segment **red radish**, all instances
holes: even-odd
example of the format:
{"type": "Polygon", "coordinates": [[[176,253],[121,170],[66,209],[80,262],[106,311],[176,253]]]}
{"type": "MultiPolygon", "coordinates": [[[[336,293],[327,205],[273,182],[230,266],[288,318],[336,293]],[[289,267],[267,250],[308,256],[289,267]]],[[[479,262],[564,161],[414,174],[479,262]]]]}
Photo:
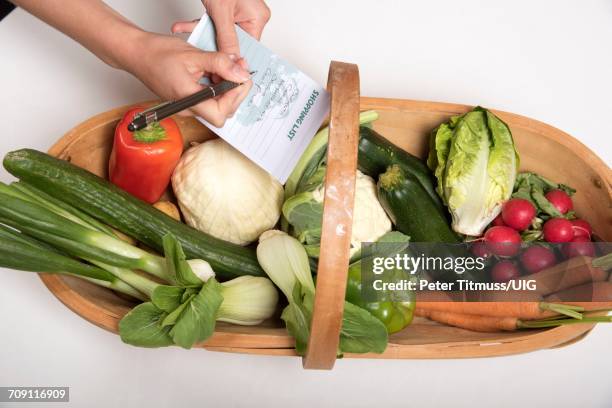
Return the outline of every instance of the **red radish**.
{"type": "Polygon", "coordinates": [[[495,226],[488,229],[484,235],[484,239],[489,249],[493,254],[504,257],[510,257],[516,255],[520,249],[521,239],[520,234],[515,230],[506,226],[495,226]]]}
{"type": "Polygon", "coordinates": [[[552,218],[545,222],[543,228],[543,233],[545,241],[553,243],[562,243],[571,241],[573,239],[574,235],[572,224],[569,220],[562,218],[552,218]]]}
{"type": "Polygon", "coordinates": [[[477,241],[472,244],[471,248],[471,252],[477,257],[486,258],[488,258],[493,255],[487,245],[484,241],[477,241]]]}
{"type": "Polygon", "coordinates": [[[591,239],[592,232],[592,228],[588,222],[582,219],[576,219],[571,221],[573,228],[574,234],[574,238],[579,237],[583,237],[591,239]]]}
{"type": "Polygon", "coordinates": [[[500,213],[491,223],[492,226],[506,226],[506,225],[503,220],[502,215],[502,213],[500,213]]]}
{"type": "Polygon", "coordinates": [[[591,257],[595,256],[595,249],[594,245],[590,240],[590,238],[584,237],[575,237],[571,242],[567,243],[562,246],[562,253],[568,258],[572,258],[578,256],[584,256],[591,257]]]}
{"type": "Polygon", "coordinates": [[[546,199],[560,212],[564,214],[573,209],[573,204],[571,199],[569,195],[565,192],[561,190],[555,189],[557,190],[552,190],[545,194],[546,199]]]}
{"type": "Polygon", "coordinates": [[[556,258],[553,251],[541,245],[533,245],[523,252],[520,257],[521,263],[527,272],[531,274],[536,273],[552,266],[556,263],[556,258]]]}
{"type": "Polygon", "coordinates": [[[525,199],[517,198],[512,198],[503,205],[502,212],[502,219],[505,224],[519,231],[522,231],[528,228],[536,214],[536,208],[531,202],[525,199]]]}
{"type": "Polygon", "coordinates": [[[520,272],[517,266],[513,262],[506,260],[499,262],[495,264],[491,271],[491,276],[494,282],[506,282],[520,277],[520,272]]]}

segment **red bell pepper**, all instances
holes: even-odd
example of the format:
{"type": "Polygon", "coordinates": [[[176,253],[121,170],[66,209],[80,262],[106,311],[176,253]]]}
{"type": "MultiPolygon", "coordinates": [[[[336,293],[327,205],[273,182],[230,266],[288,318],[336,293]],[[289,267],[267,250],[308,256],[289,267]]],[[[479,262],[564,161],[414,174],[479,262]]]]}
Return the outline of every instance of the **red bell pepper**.
{"type": "Polygon", "coordinates": [[[137,113],[142,112],[145,108],[138,107],[128,110],[116,127],[113,147],[109,163],[109,173],[110,181],[124,190],[145,201],[151,203],[158,201],[169,184],[172,173],[180,158],[183,148],[183,140],[178,126],[174,120],[170,118],[151,124],[147,128],[134,132],[130,132],[127,127],[137,113]]]}

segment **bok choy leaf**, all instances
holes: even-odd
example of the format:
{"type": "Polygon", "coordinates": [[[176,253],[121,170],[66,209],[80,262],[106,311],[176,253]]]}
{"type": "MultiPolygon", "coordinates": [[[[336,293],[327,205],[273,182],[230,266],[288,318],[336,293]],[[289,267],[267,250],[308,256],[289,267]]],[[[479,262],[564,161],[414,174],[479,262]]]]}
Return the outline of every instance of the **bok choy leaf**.
{"type": "MultiPolygon", "coordinates": [[[[281,231],[271,230],[262,234],[257,250],[257,256],[261,266],[271,279],[281,290],[287,298],[289,304],[283,311],[281,317],[285,322],[288,332],[296,339],[296,352],[301,355],[305,354],[307,349],[314,303],[315,287],[309,265],[308,256],[303,246],[294,238],[281,231]]],[[[349,303],[345,301],[344,308],[345,312],[343,319],[338,354],[345,352],[363,353],[368,352],[382,353],[385,349],[388,341],[388,335],[384,324],[364,309],[349,303]]]]}

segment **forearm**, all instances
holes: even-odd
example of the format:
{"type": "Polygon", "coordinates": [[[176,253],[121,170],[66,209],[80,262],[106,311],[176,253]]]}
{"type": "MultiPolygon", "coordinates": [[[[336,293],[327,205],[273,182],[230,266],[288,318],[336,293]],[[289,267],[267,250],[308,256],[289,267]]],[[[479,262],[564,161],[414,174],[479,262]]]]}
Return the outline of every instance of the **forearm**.
{"type": "Polygon", "coordinates": [[[129,69],[128,62],[140,36],[144,34],[142,30],[100,0],[11,0],[14,4],[19,6],[75,40],[88,49],[106,63],[116,68],[129,69]]]}

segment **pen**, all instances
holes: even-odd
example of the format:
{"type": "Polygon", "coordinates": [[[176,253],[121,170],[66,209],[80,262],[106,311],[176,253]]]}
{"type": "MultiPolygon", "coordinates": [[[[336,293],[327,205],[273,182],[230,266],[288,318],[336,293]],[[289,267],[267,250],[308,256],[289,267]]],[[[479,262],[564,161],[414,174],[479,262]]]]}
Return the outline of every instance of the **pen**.
{"type": "MultiPolygon", "coordinates": [[[[203,89],[193,94],[175,101],[169,101],[152,107],[136,115],[133,120],[128,126],[128,131],[133,132],[142,129],[153,123],[161,120],[206,100],[213,98],[222,94],[243,84],[225,80],[213,85],[208,85],[203,89]]],[[[249,73],[254,76],[256,71],[249,73]]]]}

